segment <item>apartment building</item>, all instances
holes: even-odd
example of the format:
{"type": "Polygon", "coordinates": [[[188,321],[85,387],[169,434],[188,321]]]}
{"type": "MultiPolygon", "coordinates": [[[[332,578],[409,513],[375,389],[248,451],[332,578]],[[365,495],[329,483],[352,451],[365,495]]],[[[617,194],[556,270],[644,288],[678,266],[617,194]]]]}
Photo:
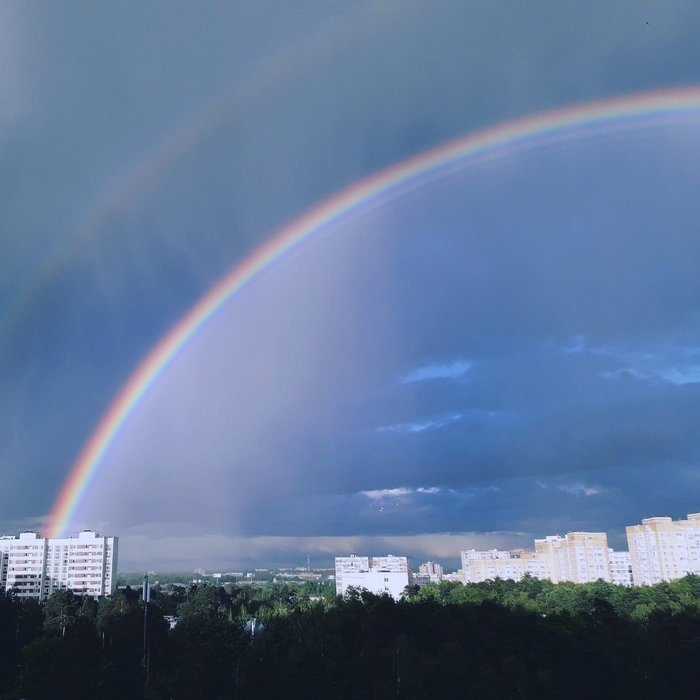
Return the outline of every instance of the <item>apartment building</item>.
{"type": "Polygon", "coordinates": [[[4,538],[3,543],[7,542],[7,572],[5,578],[5,590],[13,589],[18,597],[44,599],[44,580],[47,539],[38,537],[35,532],[22,532],[19,537],[8,540],[4,538]]]}
{"type": "Polygon", "coordinates": [[[460,552],[461,560],[460,578],[465,583],[475,583],[498,578],[520,580],[526,572],[526,561],[514,552],[494,549],[482,551],[473,549],[460,552]]]}
{"type": "Polygon", "coordinates": [[[540,560],[548,562],[550,575],[545,577],[556,583],[562,581],[568,581],[578,583],[592,582],[601,579],[607,581],[611,580],[608,552],[607,534],[602,532],[571,532],[563,537],[555,535],[535,540],[535,552],[540,560]]]}
{"type": "Polygon", "coordinates": [[[610,570],[610,582],[617,585],[629,586],[633,586],[633,579],[630,554],[628,551],[615,551],[609,548],[608,553],[608,559],[610,570]]]}
{"type": "Polygon", "coordinates": [[[553,582],[570,581],[578,583],[586,583],[601,579],[626,585],[631,585],[629,574],[629,555],[624,552],[615,552],[607,547],[607,537],[606,533],[572,532],[564,536],[554,535],[535,540],[535,550],[466,550],[461,552],[460,580],[466,583],[474,583],[497,578],[519,580],[527,574],[537,579],[548,579],[553,582]],[[612,572],[610,556],[614,559],[615,580],[612,572]]]}
{"type": "Polygon", "coordinates": [[[91,530],[82,531],[76,538],[64,538],[50,539],[39,537],[35,532],[23,532],[17,536],[4,536],[0,538],[0,553],[2,560],[0,567],[0,581],[6,590],[14,589],[15,595],[43,600],[57,590],[68,589],[78,594],[96,597],[113,593],[116,587],[116,571],[118,555],[118,538],[102,536],[91,530]]]}
{"type": "Polygon", "coordinates": [[[669,581],[681,578],[690,573],[700,574],[700,513],[688,514],[687,519],[674,521],[669,517],[652,517],[643,519],[641,524],[626,527],[632,573],[634,585],[651,585],[664,581],[669,581]]]}
{"type": "Polygon", "coordinates": [[[362,589],[378,594],[387,594],[398,600],[403,594],[405,589],[411,582],[411,573],[407,557],[399,557],[391,555],[377,557],[352,555],[347,557],[335,557],[335,568],[336,593],[341,596],[345,594],[349,588],[362,589]]]}

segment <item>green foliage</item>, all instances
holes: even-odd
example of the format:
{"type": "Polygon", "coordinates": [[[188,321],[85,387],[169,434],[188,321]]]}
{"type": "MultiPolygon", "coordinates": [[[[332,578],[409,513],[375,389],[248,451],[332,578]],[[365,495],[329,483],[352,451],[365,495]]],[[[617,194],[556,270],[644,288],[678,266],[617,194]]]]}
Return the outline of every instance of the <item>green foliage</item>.
{"type": "Polygon", "coordinates": [[[338,599],[326,583],[204,586],[166,590],[155,587],[147,610],[149,683],[145,683],[143,636],[145,608],[137,590],[126,588],[98,601],[60,590],[43,604],[0,593],[0,698],[133,698],[164,699],[264,697],[440,698],[457,693],[467,698],[697,697],[695,662],[700,656],[700,577],[689,576],[681,580],[650,587],[624,588],[600,581],[586,585],[556,584],[527,577],[518,582],[498,580],[465,586],[452,582],[409,588],[402,602],[358,590],[338,599]],[[242,628],[254,616],[266,625],[253,639],[242,628]],[[170,631],[163,614],[178,614],[180,623],[170,631]]]}

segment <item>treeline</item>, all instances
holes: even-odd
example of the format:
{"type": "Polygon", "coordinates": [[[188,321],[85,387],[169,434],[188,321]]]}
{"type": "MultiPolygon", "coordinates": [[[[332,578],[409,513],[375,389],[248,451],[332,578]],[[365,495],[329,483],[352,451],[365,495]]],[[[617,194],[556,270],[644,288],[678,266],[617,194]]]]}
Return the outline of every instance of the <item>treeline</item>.
{"type": "Polygon", "coordinates": [[[168,594],[154,587],[148,610],[148,683],[143,658],[144,610],[139,591],[127,588],[97,602],[62,590],[42,605],[6,594],[0,596],[0,695],[8,700],[52,698],[174,698],[433,698],[457,695],[467,698],[658,698],[698,698],[700,651],[700,577],[692,576],[670,583],[627,589],[599,581],[590,585],[558,584],[527,578],[519,582],[499,580],[466,586],[450,583],[409,589],[402,602],[360,591],[337,599],[327,585],[179,588],[168,594]],[[266,628],[252,636],[244,631],[244,624],[253,617],[263,621],[266,628]],[[180,622],[171,630],[163,615],[178,615],[180,622]]]}

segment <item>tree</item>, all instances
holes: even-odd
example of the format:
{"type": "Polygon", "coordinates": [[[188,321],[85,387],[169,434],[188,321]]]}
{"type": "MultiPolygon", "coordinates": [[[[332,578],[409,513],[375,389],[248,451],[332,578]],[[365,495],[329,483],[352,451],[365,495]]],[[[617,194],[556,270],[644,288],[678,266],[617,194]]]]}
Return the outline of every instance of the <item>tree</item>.
{"type": "Polygon", "coordinates": [[[65,638],[67,629],[73,626],[77,623],[79,613],[83,602],[81,598],[69,590],[60,590],[53,593],[46,602],[44,608],[44,629],[49,633],[56,633],[65,638]]]}

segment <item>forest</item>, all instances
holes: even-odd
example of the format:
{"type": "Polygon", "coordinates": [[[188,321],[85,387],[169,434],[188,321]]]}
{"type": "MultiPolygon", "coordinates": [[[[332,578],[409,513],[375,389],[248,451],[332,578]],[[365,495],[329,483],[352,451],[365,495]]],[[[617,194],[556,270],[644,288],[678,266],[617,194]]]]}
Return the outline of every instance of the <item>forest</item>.
{"type": "Polygon", "coordinates": [[[233,698],[439,698],[457,694],[465,698],[698,698],[697,666],[700,661],[700,576],[689,577],[649,587],[624,588],[600,581],[591,584],[553,583],[527,577],[519,582],[498,580],[464,586],[453,582],[408,588],[402,601],[359,591],[337,598],[331,584],[177,587],[166,591],[154,585],[147,608],[139,590],[127,587],[99,601],[60,590],[42,604],[7,593],[0,593],[0,698],[7,700],[54,698],[216,699],[233,698]],[[253,634],[245,631],[245,623],[255,618],[265,625],[253,634]],[[179,618],[172,628],[166,615],[179,618]],[[144,645],[144,620],[148,626],[144,645]]]}

